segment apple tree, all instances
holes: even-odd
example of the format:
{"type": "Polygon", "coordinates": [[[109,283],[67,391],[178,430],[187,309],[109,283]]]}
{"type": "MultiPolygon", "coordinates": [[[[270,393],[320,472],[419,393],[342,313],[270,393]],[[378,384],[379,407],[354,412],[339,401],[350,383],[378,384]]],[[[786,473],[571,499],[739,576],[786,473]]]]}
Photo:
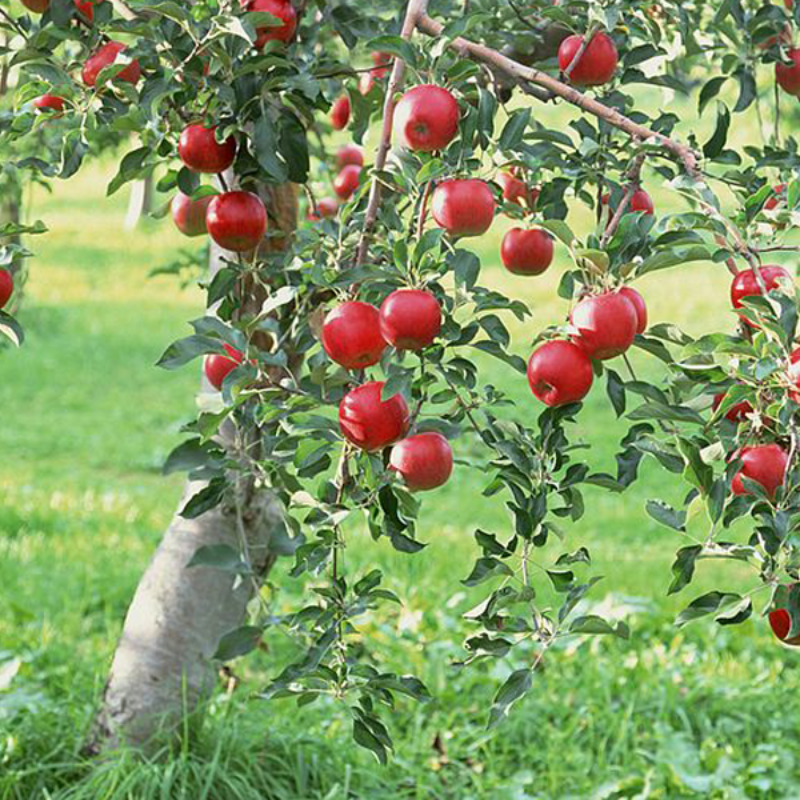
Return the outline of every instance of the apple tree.
{"type": "MultiPolygon", "coordinates": [[[[766,254],[787,249],[800,195],[796,141],[785,133],[786,94],[800,95],[800,51],[793,48],[797,11],[766,3],[574,2],[394,4],[269,0],[176,2],[28,0],[29,15],[4,14],[21,99],[42,92],[56,111],[64,179],[110,131],[132,139],[108,190],[153,173],[182,233],[210,238],[206,311],[191,322],[192,334],[167,346],[159,364],[169,370],[204,360],[200,411],[164,468],[189,472],[184,499],[136,592],[125,622],[89,748],[97,751],[121,741],[144,746],[214,689],[214,664],[245,655],[279,627],[297,640],[297,659],[277,666],[264,695],[307,704],[327,694],[343,700],[356,741],[384,761],[393,743],[382,712],[404,695],[424,702],[430,694],[418,677],[384,669],[379,649],[358,631],[365,613],[398,602],[378,570],[351,573],[344,557],[358,522],[410,558],[425,558],[425,500],[452,474],[453,449],[467,446],[486,476],[484,495],[510,512],[505,531],[474,530],[478,557],[463,583],[485,593],[467,617],[464,663],[507,658],[515,668],[495,696],[488,722],[496,725],[531,686],[548,648],[568,637],[630,634],[626,625],[585,611],[592,587],[591,543],[572,542],[568,525],[583,516],[586,486],[624,493],[647,456],[688,487],[684,509],[653,499],[646,511],[692,541],[677,552],[670,592],[685,590],[703,558],[732,558],[753,565],[754,586],[743,594],[724,588],[689,601],[678,624],[712,612],[720,624],[740,623],[752,613],[757,593],[779,639],[800,642],[795,531],[798,510],[796,294],[787,270],[762,263],[766,254]],[[637,277],[692,262],[732,272],[732,329],[693,338],[667,322],[650,323],[637,277]],[[499,213],[515,220],[497,256],[507,270],[532,280],[550,268],[555,247],[568,254],[571,266],[560,278],[563,323],[537,332],[532,349],[510,337],[508,319],[531,322],[526,304],[499,291],[469,243],[487,232],[499,213]],[[606,472],[590,469],[571,433],[584,399],[600,383],[620,421],[620,451],[606,472]],[[303,606],[276,616],[261,588],[280,556],[307,589],[303,606]],[[686,101],[661,111],[640,104],[642,86],[696,102],[702,115],[717,113],[706,140],[681,118],[686,101]],[[519,407],[481,372],[495,358],[513,380],[530,383],[531,399],[519,407]],[[734,117],[758,109],[763,141],[738,148],[728,139],[734,117]],[[558,130],[542,123],[536,111],[553,102],[578,111],[558,130]],[[646,187],[659,182],[674,192],[677,214],[656,210],[646,187]],[[633,346],[649,358],[647,381],[636,376],[627,353],[633,346]],[[351,132],[353,142],[330,156],[331,130],[351,132]],[[592,209],[594,224],[578,225],[573,211],[582,204],[592,209]],[[554,559],[542,549],[557,536],[567,543],[554,559]],[[374,154],[360,148],[370,128],[379,134],[374,154]],[[318,191],[330,179],[332,197],[318,191]]],[[[3,133],[12,142],[32,133],[14,122],[3,133]]]]}

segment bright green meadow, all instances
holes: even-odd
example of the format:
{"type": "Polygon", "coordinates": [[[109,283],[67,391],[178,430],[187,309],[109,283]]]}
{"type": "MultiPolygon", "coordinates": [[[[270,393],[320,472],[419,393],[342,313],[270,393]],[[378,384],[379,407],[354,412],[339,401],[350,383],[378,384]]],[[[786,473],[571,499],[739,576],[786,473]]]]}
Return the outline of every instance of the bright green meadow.
{"type": "MultiPolygon", "coordinates": [[[[466,439],[455,442],[459,463],[448,486],[425,498],[418,536],[430,545],[419,557],[398,554],[386,542],[373,543],[360,526],[350,529],[345,564],[351,574],[378,566],[404,606],[364,619],[363,627],[380,662],[395,670],[420,674],[435,697],[426,706],[403,701],[386,717],[396,742],[395,756],[385,769],[351,742],[347,710],[330,700],[299,709],[287,701],[264,702],[253,695],[293,654],[282,635],[267,636],[267,650],[232,665],[241,682],[232,696],[217,696],[196,732],[160,761],[145,765],[128,756],[95,764],[82,760],[80,751],[132,592],[180,497],[181,476],[161,477],[161,465],[193,412],[198,369],[165,372],[153,366],[167,344],[188,331],[186,321],[204,313],[201,292],[148,272],[197,244],[180,238],[168,221],[146,220],[134,233],[122,230],[126,194],[104,197],[111,166],[94,164],[67,183],[34,193],[30,215],[45,221],[51,232],[29,241],[35,253],[21,317],[29,338],[22,349],[0,354],[0,800],[322,800],[423,800],[611,800],[615,798],[799,799],[800,745],[797,735],[800,695],[797,653],[776,643],[761,616],[726,630],[705,619],[679,630],[672,625],[675,615],[692,597],[713,587],[740,591],[754,586],[755,575],[733,565],[703,562],[696,582],[676,598],[665,596],[679,535],[655,524],[643,510],[648,497],[677,502],[687,487],[646,461],[639,482],[623,495],[587,490],[587,515],[543,555],[589,547],[595,572],[605,576],[589,599],[630,622],[631,639],[575,640],[546,656],[529,695],[497,730],[486,731],[487,707],[512,665],[501,662],[457,670],[467,626],[460,616],[482,595],[461,585],[477,552],[472,533],[477,526],[506,537],[511,529],[501,496],[482,497],[486,477],[478,451],[466,439]]],[[[733,328],[725,266],[696,263],[648,276],[638,284],[649,305],[652,322],[674,321],[692,333],[733,328]]],[[[537,331],[566,314],[555,288],[568,260],[561,245],[551,271],[537,280],[508,276],[499,264],[499,241],[509,222],[497,219],[491,234],[476,244],[484,265],[483,280],[529,303],[534,317],[512,327],[516,350],[526,357],[537,331]]],[[[625,425],[615,419],[599,381],[573,434],[592,445],[592,466],[609,471],[625,425]]],[[[515,413],[532,424],[540,410],[521,376],[500,362],[483,360],[484,380],[500,386],[519,404],[515,413]]],[[[272,573],[279,609],[295,608],[305,584],[287,577],[285,564],[272,573]]],[[[676,208],[677,198],[653,175],[650,188],[659,209],[676,208]]],[[[657,379],[659,366],[636,354],[635,368],[657,379]]],[[[569,220],[578,230],[589,223],[589,213],[577,208],[569,220]]]]}

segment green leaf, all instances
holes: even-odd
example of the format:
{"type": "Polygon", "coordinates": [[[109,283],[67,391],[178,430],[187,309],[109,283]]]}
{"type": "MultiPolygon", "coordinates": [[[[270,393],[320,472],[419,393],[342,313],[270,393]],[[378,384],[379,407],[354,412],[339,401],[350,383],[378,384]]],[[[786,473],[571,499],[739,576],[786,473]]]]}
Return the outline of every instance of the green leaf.
{"type": "Polygon", "coordinates": [[[530,668],[521,668],[512,673],[495,696],[490,713],[488,728],[492,728],[499,724],[507,715],[512,704],[525,695],[532,685],[532,672],[530,668]]]}
{"type": "Polygon", "coordinates": [[[740,595],[715,591],[711,591],[697,598],[693,601],[680,613],[676,619],[675,624],[680,627],[696,619],[716,612],[722,608],[726,608],[738,603],[741,599],[740,595]]]}
{"type": "Polygon", "coordinates": [[[531,114],[531,108],[516,109],[510,116],[501,133],[499,140],[498,145],[501,150],[512,150],[517,148],[521,144],[526,129],[530,122],[531,114]]]}
{"type": "Polygon", "coordinates": [[[465,586],[472,587],[480,584],[487,580],[500,576],[513,576],[513,571],[507,564],[491,556],[479,558],[475,563],[470,575],[465,579],[461,581],[465,586]]]}
{"type": "Polygon", "coordinates": [[[251,570],[238,551],[226,544],[208,545],[198,548],[187,565],[187,568],[198,567],[208,567],[228,572],[244,575],[252,574],[251,570]]]}
{"type": "Polygon", "coordinates": [[[686,512],[679,512],[666,503],[660,500],[648,500],[646,506],[646,511],[654,520],[667,527],[680,532],[685,532],[686,512]]]}
{"type": "Polygon", "coordinates": [[[263,634],[263,628],[255,626],[242,626],[225,634],[220,640],[213,658],[219,661],[228,661],[249,653],[257,647],[263,634]]]}
{"type": "Polygon", "coordinates": [[[569,632],[575,634],[608,635],[613,635],[625,639],[629,639],[629,628],[625,623],[620,621],[615,625],[596,615],[584,615],[574,619],[570,625],[569,632]]]}
{"type": "Polygon", "coordinates": [[[208,336],[196,334],[177,341],[170,345],[158,361],[156,365],[168,370],[179,368],[199,356],[212,353],[225,354],[221,340],[208,336]]]}
{"type": "Polygon", "coordinates": [[[719,102],[716,126],[714,132],[707,142],[703,146],[703,152],[705,157],[709,159],[713,159],[720,155],[727,141],[728,130],[730,125],[730,113],[724,104],[719,102]]]}
{"type": "Polygon", "coordinates": [[[668,589],[668,594],[674,594],[680,591],[690,583],[694,574],[696,561],[704,549],[701,545],[693,545],[681,548],[676,555],[676,559],[672,566],[673,580],[668,589]]]}
{"type": "Polygon", "coordinates": [[[24,332],[22,327],[16,319],[4,311],[0,310],[0,333],[8,338],[18,347],[24,343],[24,332]]]}

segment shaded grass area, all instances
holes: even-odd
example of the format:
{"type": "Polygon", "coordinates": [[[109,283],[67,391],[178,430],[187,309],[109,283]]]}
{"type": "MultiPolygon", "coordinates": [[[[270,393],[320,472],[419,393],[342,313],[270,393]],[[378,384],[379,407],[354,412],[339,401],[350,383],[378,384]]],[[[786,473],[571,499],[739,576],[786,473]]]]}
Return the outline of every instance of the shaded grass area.
{"type": "MultiPolygon", "coordinates": [[[[147,223],[134,234],[121,231],[123,199],[102,199],[105,175],[100,167],[88,170],[50,197],[38,195],[33,213],[47,220],[52,233],[31,242],[37,255],[22,318],[30,338],[22,351],[5,351],[0,359],[0,686],[0,800],[83,799],[418,798],[544,800],[575,798],[787,798],[800,796],[794,787],[800,755],[794,730],[800,695],[795,653],[775,645],[760,618],[728,630],[703,621],[678,632],[671,623],[689,597],[665,598],[670,564],[680,539],[647,518],[643,505],[650,496],[676,501],[684,490],[647,463],[640,482],[623,496],[587,490],[588,515],[544,556],[587,545],[604,580],[591,598],[632,623],[631,641],[572,641],[545,659],[530,694],[496,732],[484,730],[492,695],[513,666],[503,662],[456,670],[466,627],[460,617],[481,595],[460,585],[476,554],[471,532],[479,526],[505,536],[511,528],[500,498],[482,498],[485,477],[468,441],[458,441],[455,479],[425,503],[418,536],[430,545],[423,556],[406,557],[352,529],[344,563],[351,574],[379,566],[404,607],[363,621],[377,660],[394,670],[420,673],[435,696],[425,707],[402,702],[387,716],[398,749],[385,770],[350,742],[348,714],[327,699],[304,709],[252,697],[290,654],[284,639],[268,638],[268,650],[234,665],[242,686],[230,697],[220,694],[180,747],[160,762],[146,765],[124,756],[95,766],[81,761],[80,749],[133,588],[179,498],[180,478],[161,478],[159,467],[192,412],[197,371],[162,372],[152,366],[167,343],[187,331],[185,321],[203,312],[200,294],[147,274],[184,246],[167,223],[147,223]]],[[[654,321],[671,319],[694,332],[733,325],[727,306],[727,276],[719,266],[693,264],[640,282],[654,321]]],[[[523,355],[536,332],[565,313],[554,291],[567,258],[562,251],[550,273],[532,282],[504,274],[495,256],[505,223],[479,244],[490,283],[529,302],[534,319],[513,326],[515,344],[523,355]]],[[[592,465],[609,470],[624,427],[613,416],[598,384],[574,433],[593,445],[592,465]]],[[[505,388],[530,423],[538,412],[523,377],[494,362],[481,361],[486,381],[505,388]]],[[[736,590],[753,584],[742,568],[704,563],[692,594],[716,586],[736,590]]],[[[304,587],[286,577],[284,565],[273,576],[280,610],[295,606],[304,587]]],[[[655,370],[648,360],[636,358],[637,370],[655,370]]],[[[515,665],[534,657],[522,651],[515,665]]]]}

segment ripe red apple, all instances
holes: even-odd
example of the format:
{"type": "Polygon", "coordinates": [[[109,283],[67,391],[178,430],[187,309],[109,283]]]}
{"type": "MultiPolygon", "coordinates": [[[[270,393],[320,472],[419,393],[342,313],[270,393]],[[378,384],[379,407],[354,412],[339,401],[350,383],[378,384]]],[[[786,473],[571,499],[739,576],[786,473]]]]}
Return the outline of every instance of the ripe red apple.
{"type": "Polygon", "coordinates": [[[332,127],[336,130],[343,130],[347,125],[350,119],[351,107],[349,95],[343,94],[335,101],[330,112],[330,116],[332,127]]]}
{"type": "Polygon", "coordinates": [[[418,351],[432,344],[440,332],[442,321],[441,308],[437,299],[429,291],[412,289],[399,289],[388,295],[384,300],[380,309],[380,328],[382,336],[389,344],[400,350],[418,351]]]}
{"type": "Polygon", "coordinates": [[[522,275],[540,275],[548,268],[552,261],[554,245],[552,236],[544,230],[535,228],[531,229],[512,228],[504,235],[501,246],[501,258],[504,265],[511,273],[522,275]]]}
{"type": "MultiPolygon", "coordinates": [[[[126,49],[125,45],[116,41],[109,41],[98,48],[93,55],[87,59],[82,69],[82,79],[86,85],[92,87],[96,85],[97,77],[101,70],[115,63],[118,55],[126,49]]],[[[138,60],[134,59],[115,76],[114,81],[121,81],[136,84],[141,76],[141,69],[138,60]]]]}
{"type": "Polygon", "coordinates": [[[376,67],[369,72],[377,79],[382,79],[387,73],[393,58],[392,54],[380,51],[373,51],[371,55],[372,62],[376,67]]]}
{"type": "Polygon", "coordinates": [[[102,0],[73,0],[75,7],[82,16],[89,22],[93,22],[94,14],[94,5],[104,1],[102,0]]]}
{"type": "Polygon", "coordinates": [[[494,217],[495,207],[494,195],[486,182],[479,179],[450,179],[439,184],[434,191],[432,201],[432,216],[439,227],[444,228],[450,236],[468,237],[482,235],[490,228],[494,217]]]}
{"type": "MultiPolygon", "coordinates": [[[[733,279],[730,292],[731,300],[734,310],[743,307],[742,298],[756,296],[762,293],[753,270],[745,269],[736,274],[733,279]]],[[[776,265],[768,265],[760,268],[760,274],[768,293],[778,287],[782,282],[793,283],[792,277],[783,267],[776,265]]],[[[743,322],[752,327],[758,327],[756,324],[746,319],[743,315],[739,315],[743,322]]]]}
{"type": "Polygon", "coordinates": [[[207,209],[206,222],[208,232],[214,241],[224,249],[236,252],[248,252],[258,246],[264,236],[267,226],[267,214],[263,203],[257,195],[244,191],[230,191],[214,196],[207,209]]]}
{"type": "Polygon", "coordinates": [[[334,198],[326,197],[322,197],[316,203],[316,214],[313,208],[309,208],[306,216],[309,221],[318,221],[324,218],[331,218],[337,215],[338,207],[338,203],[334,198]]]}
{"type": "Polygon", "coordinates": [[[783,203],[785,200],[785,193],[787,188],[787,184],[783,183],[775,186],[773,189],[773,193],[765,202],[763,208],[766,210],[773,210],[783,203]]]}
{"type": "Polygon", "coordinates": [[[618,293],[627,299],[634,307],[637,317],[637,321],[636,334],[642,334],[647,328],[648,314],[645,300],[639,292],[630,286],[624,286],[619,289],[618,293]]]}
{"type": "Polygon", "coordinates": [[[268,41],[290,42],[294,36],[297,24],[297,15],[292,3],[287,0],[240,0],[240,4],[245,12],[259,12],[268,13],[282,22],[280,26],[260,27],[256,29],[257,37],[254,47],[261,50],[268,41]]]}
{"type": "Polygon", "coordinates": [[[791,628],[791,617],[787,609],[777,607],[770,611],[768,617],[770,626],[774,634],[782,643],[795,646],[800,644],[800,634],[788,639],[791,628]]]}
{"type": "Polygon", "coordinates": [[[171,214],[176,227],[185,235],[189,237],[196,237],[207,233],[206,220],[207,209],[213,198],[213,194],[194,201],[188,196],[179,191],[174,197],[171,203],[171,214]]]}
{"type": "Polygon", "coordinates": [[[220,390],[226,376],[243,362],[243,355],[240,351],[228,344],[222,345],[229,356],[218,354],[213,354],[206,356],[204,366],[206,376],[210,383],[218,390],[220,390]]]}
{"type": "MultiPolygon", "coordinates": [[[[629,200],[624,213],[642,212],[647,215],[652,215],[654,212],[654,205],[648,193],[642,189],[634,191],[629,200]]],[[[611,193],[604,193],[601,198],[601,202],[605,205],[609,205],[611,200],[611,193]]],[[[613,216],[614,210],[612,208],[610,216],[613,216]]]]}
{"type": "Polygon", "coordinates": [[[742,481],[742,477],[758,482],[770,497],[774,497],[777,488],[783,484],[788,460],[788,455],[784,449],[775,443],[767,445],[761,445],[743,448],[739,455],[743,464],[732,480],[732,490],[734,494],[739,495],[749,494],[742,481]]]}
{"type": "Polygon", "coordinates": [[[187,126],[181,133],[178,145],[178,153],[180,158],[187,167],[194,172],[211,174],[223,172],[231,166],[235,158],[237,147],[235,138],[231,136],[221,143],[216,140],[216,126],[206,127],[198,123],[187,126]]]}
{"type": "Polygon", "coordinates": [[[555,407],[580,402],[588,393],[593,383],[593,373],[590,358],[578,347],[569,341],[555,340],[544,343],[534,351],[529,360],[527,374],[531,390],[538,399],[550,407],[555,407]]]}
{"type": "Polygon", "coordinates": [[[347,301],[332,310],[326,315],[322,328],[321,338],[324,349],[331,359],[347,369],[362,369],[375,364],[379,361],[387,345],[381,334],[378,309],[367,303],[356,301],[347,301]]]}
{"type": "Polygon", "coordinates": [[[358,146],[354,144],[347,144],[339,149],[336,156],[336,161],[337,165],[340,169],[349,165],[363,166],[364,162],[364,157],[362,149],[358,146]]]}
{"type": "MultiPolygon", "coordinates": [[[[731,406],[725,414],[725,418],[732,422],[738,423],[746,419],[747,414],[752,413],[753,409],[750,403],[746,401],[742,401],[731,406]]],[[[724,398],[725,392],[714,394],[712,405],[712,411],[716,411],[724,398]]]]}
{"type": "Polygon", "coordinates": [[[384,383],[380,381],[366,383],[351,390],[342,400],[339,407],[339,422],[341,431],[345,438],[359,448],[368,451],[380,450],[404,437],[409,428],[409,410],[405,400],[401,394],[397,394],[386,400],[380,400],[384,383]]]}
{"type": "MultiPolygon", "coordinates": [[[[613,41],[605,32],[596,32],[570,73],[569,80],[574,86],[595,86],[607,83],[613,78],[618,62],[618,53],[613,41]]],[[[572,35],[563,40],[558,51],[558,62],[560,71],[565,72],[578,52],[584,41],[584,35],[572,35]]]]}
{"type": "Polygon", "coordinates": [[[625,352],[631,345],[635,337],[639,321],[636,309],[631,301],[618,292],[607,292],[602,294],[587,297],[575,305],[570,316],[570,322],[578,332],[572,337],[575,344],[581,348],[591,359],[604,360],[615,357],[625,352]]]}
{"type": "Polygon", "coordinates": [[[43,14],[49,8],[50,0],[22,0],[22,4],[30,11],[37,14],[43,14]]]}
{"type": "Polygon", "coordinates": [[[424,84],[415,87],[406,92],[397,104],[394,115],[394,128],[398,139],[410,149],[415,151],[428,152],[445,148],[457,134],[460,113],[458,103],[453,95],[446,89],[431,84],[424,84]]]}
{"type": "Polygon", "coordinates": [[[778,85],[787,93],[794,96],[800,96],[800,48],[788,48],[784,56],[791,64],[779,62],[775,62],[775,75],[778,85]]]}
{"type": "Polygon", "coordinates": [[[14,286],[13,278],[10,272],[6,269],[0,268],[0,309],[4,308],[13,294],[14,286]]]}
{"type": "Polygon", "coordinates": [[[48,93],[35,98],[32,102],[33,107],[38,110],[53,115],[60,115],[64,108],[65,102],[63,98],[59,96],[48,93]]]}
{"type": "Polygon", "coordinates": [[[444,436],[436,432],[425,432],[405,438],[393,447],[390,455],[389,468],[399,474],[411,491],[421,491],[432,490],[446,483],[452,471],[453,463],[452,449],[444,436]]]}
{"type": "Polygon", "coordinates": [[[333,185],[334,190],[338,197],[344,200],[349,200],[358,188],[361,171],[361,167],[355,164],[351,164],[346,166],[339,172],[334,180],[333,185]]]}
{"type": "Polygon", "coordinates": [[[534,207],[540,191],[535,187],[530,187],[522,180],[510,172],[505,172],[500,174],[498,180],[502,189],[502,196],[504,201],[520,205],[525,204],[530,208],[534,207]]]}

